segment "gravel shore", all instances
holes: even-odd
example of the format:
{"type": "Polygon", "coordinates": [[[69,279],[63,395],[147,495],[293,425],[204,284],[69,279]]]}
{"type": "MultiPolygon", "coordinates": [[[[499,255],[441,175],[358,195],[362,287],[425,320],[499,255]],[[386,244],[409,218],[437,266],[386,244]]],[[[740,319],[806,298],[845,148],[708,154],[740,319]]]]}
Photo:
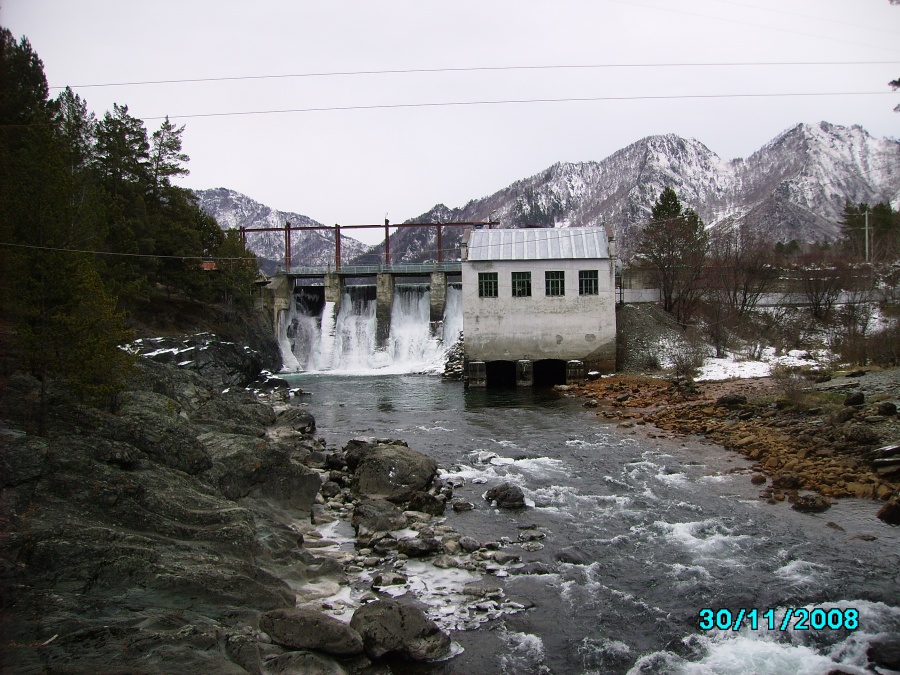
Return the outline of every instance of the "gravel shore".
{"type": "Polygon", "coordinates": [[[596,407],[598,416],[619,421],[620,427],[643,427],[650,437],[702,436],[755,460],[753,481],[761,486],[761,498],[777,501],[788,500],[801,509],[808,500],[800,499],[803,490],[816,492],[824,498],[817,503],[826,509],[830,498],[854,497],[889,501],[900,489],[900,462],[889,448],[900,441],[900,420],[896,413],[900,384],[900,369],[838,373],[826,381],[814,382],[799,378],[759,378],[697,383],[624,374],[596,380],[568,390],[586,398],[585,407],[596,407]]]}

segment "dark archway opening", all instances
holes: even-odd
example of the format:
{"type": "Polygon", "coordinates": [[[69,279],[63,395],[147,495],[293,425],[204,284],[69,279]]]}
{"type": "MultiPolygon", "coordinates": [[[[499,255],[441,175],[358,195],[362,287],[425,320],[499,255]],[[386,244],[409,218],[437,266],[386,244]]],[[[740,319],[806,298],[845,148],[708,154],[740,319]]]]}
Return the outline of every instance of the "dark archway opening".
{"type": "Polygon", "coordinates": [[[516,366],[515,362],[509,361],[490,361],[486,363],[486,385],[490,388],[516,388],[516,366]]]}
{"type": "Polygon", "coordinates": [[[543,360],[535,361],[533,365],[534,387],[548,387],[566,383],[566,361],[554,359],[543,360]]]}

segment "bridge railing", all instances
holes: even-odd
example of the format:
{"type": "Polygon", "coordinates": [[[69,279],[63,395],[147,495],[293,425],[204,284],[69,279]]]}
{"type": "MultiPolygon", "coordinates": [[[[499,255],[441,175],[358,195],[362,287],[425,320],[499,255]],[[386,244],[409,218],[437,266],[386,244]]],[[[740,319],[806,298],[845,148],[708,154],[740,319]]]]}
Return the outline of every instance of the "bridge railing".
{"type": "Polygon", "coordinates": [[[369,276],[381,273],[386,273],[411,276],[418,275],[426,275],[434,272],[457,273],[461,272],[461,263],[457,260],[438,263],[428,263],[357,265],[342,265],[339,270],[329,266],[312,267],[308,266],[291,266],[287,273],[292,276],[321,276],[332,273],[337,273],[343,276],[369,276]]]}

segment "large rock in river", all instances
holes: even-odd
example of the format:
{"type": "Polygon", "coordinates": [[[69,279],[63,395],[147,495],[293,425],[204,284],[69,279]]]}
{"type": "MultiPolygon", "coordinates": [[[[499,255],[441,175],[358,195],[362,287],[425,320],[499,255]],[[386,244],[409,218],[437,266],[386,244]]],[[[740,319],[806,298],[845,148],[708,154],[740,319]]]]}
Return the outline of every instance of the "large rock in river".
{"type": "Polygon", "coordinates": [[[408,501],[415,492],[424,490],[430,485],[437,473],[437,464],[435,460],[424,454],[404,446],[379,443],[369,449],[356,464],[351,485],[352,491],[357,494],[397,502],[408,501]]]}
{"type": "Polygon", "coordinates": [[[450,638],[418,608],[385,598],[362,606],[355,611],[349,625],[361,635],[366,653],[369,657],[376,659],[388,654],[394,653],[414,660],[426,660],[439,658],[448,654],[450,649],[450,638]]]}
{"type": "Polygon", "coordinates": [[[216,432],[207,432],[198,438],[207,450],[212,462],[211,468],[203,474],[204,478],[217,487],[222,494],[230,499],[237,500],[255,493],[277,501],[290,508],[309,511],[321,486],[319,475],[293,456],[292,446],[262,438],[255,438],[247,435],[216,432]]]}
{"type": "Polygon", "coordinates": [[[358,632],[340,620],[310,608],[285,608],[272,610],[263,614],[260,619],[260,628],[271,636],[275,643],[295,649],[312,649],[338,656],[353,656],[363,653],[363,641],[358,632]]]}

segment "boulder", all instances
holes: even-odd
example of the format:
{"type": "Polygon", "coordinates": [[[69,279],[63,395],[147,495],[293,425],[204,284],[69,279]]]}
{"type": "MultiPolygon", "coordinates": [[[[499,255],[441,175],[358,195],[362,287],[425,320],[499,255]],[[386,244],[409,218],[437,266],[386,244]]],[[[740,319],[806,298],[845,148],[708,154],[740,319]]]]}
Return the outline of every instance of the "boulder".
{"type": "Polygon", "coordinates": [[[900,495],[895,495],[881,507],[877,513],[877,517],[881,520],[891,525],[900,525],[900,495]]]}
{"type": "Polygon", "coordinates": [[[276,418],[274,411],[271,406],[257,401],[253,396],[246,392],[240,391],[233,391],[203,403],[192,417],[192,421],[196,424],[215,427],[220,430],[224,428],[253,430],[247,435],[262,435],[267,427],[273,424],[276,418]]]}
{"type": "Polygon", "coordinates": [[[375,532],[382,532],[402,529],[406,523],[406,519],[401,510],[389,502],[381,499],[362,499],[355,505],[351,523],[354,528],[360,536],[375,532]]]}
{"type": "Polygon", "coordinates": [[[893,416],[897,414],[897,405],[889,401],[885,401],[880,403],[877,410],[878,414],[884,416],[893,416]]]}
{"type": "Polygon", "coordinates": [[[772,480],[772,487],[776,489],[785,490],[794,490],[801,489],[803,485],[801,477],[797,474],[792,472],[783,472],[775,474],[772,480]]]}
{"type": "Polygon", "coordinates": [[[722,406],[729,407],[743,405],[747,403],[747,397],[742,394],[733,393],[731,394],[726,394],[719,397],[716,401],[716,406],[722,406]]]}
{"type": "Polygon", "coordinates": [[[824,496],[817,494],[810,494],[806,495],[800,495],[793,499],[792,509],[802,512],[817,513],[827,511],[831,506],[830,501],[824,496]]]}
{"type": "Polygon", "coordinates": [[[297,510],[309,511],[321,486],[319,475],[292,457],[289,448],[266,439],[218,432],[208,432],[198,437],[212,459],[212,467],[204,473],[204,478],[214,485],[228,498],[234,500],[249,496],[253,491],[297,510]]]}
{"type": "Polygon", "coordinates": [[[338,656],[354,656],[362,653],[363,649],[362,639],[358,632],[340,620],[311,608],[284,608],[267,611],[260,618],[260,628],[268,634],[275,643],[294,649],[311,649],[338,656]]]}
{"type": "Polygon", "coordinates": [[[361,606],[355,611],[349,626],[356,630],[362,638],[366,654],[371,658],[376,659],[392,653],[416,660],[427,660],[441,658],[450,652],[450,638],[418,608],[389,599],[383,599],[361,606]]]}
{"type": "Polygon", "coordinates": [[[513,509],[526,507],[524,495],[520,487],[508,483],[504,483],[487,491],[485,497],[488,501],[495,502],[498,508],[513,509]]]}
{"type": "MultiPolygon", "coordinates": [[[[367,451],[354,468],[351,489],[355,494],[384,499],[394,502],[403,502],[409,500],[415,492],[422,491],[430,485],[437,473],[437,462],[428,456],[404,446],[379,443],[367,451]]],[[[347,453],[347,465],[352,467],[351,453],[347,453]]]]}
{"type": "Polygon", "coordinates": [[[438,553],[442,550],[442,545],[440,541],[434,538],[409,538],[398,541],[398,552],[409,557],[424,557],[438,553]]]}
{"type": "Polygon", "coordinates": [[[863,405],[865,401],[865,395],[861,392],[852,392],[845,397],[844,404],[846,406],[852,406],[863,405]]]}
{"type": "Polygon", "coordinates": [[[418,511],[436,516],[441,516],[444,512],[446,504],[435,496],[429,493],[423,491],[419,491],[414,493],[410,499],[407,510],[418,511]]]}
{"type": "Polygon", "coordinates": [[[315,432],[316,428],[316,423],[312,414],[301,408],[293,407],[282,411],[276,416],[275,423],[275,427],[287,427],[297,432],[305,434],[311,434],[315,432]]]}
{"type": "Polygon", "coordinates": [[[304,651],[297,651],[281,654],[271,659],[266,660],[264,672],[270,675],[347,675],[348,671],[339,663],[321,655],[304,651]]]}
{"type": "Polygon", "coordinates": [[[876,640],[870,643],[867,650],[867,655],[868,659],[879,667],[895,671],[900,671],[900,637],[894,636],[890,636],[876,640]]]}

